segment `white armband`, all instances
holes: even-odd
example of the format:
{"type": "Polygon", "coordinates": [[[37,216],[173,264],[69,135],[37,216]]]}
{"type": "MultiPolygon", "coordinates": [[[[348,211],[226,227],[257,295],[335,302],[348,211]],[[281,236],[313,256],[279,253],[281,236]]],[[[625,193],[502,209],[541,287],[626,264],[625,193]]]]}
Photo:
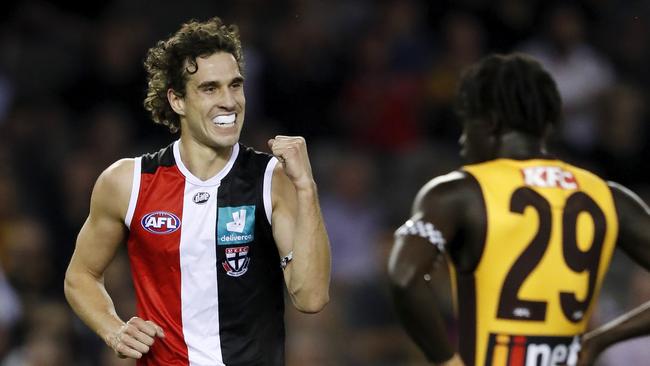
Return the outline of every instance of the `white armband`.
{"type": "Polygon", "coordinates": [[[395,235],[396,237],[411,236],[418,236],[425,239],[438,248],[441,252],[445,252],[445,246],[446,242],[440,231],[434,227],[433,223],[426,222],[419,220],[416,221],[408,220],[396,230],[395,235]]]}

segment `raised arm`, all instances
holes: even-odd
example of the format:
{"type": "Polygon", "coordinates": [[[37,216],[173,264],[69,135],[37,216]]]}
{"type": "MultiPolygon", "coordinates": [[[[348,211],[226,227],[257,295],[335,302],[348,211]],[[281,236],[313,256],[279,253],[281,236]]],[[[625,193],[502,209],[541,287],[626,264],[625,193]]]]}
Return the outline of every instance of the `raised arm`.
{"type": "MultiPolygon", "coordinates": [[[[435,297],[434,293],[425,280],[425,275],[431,275],[432,279],[438,277],[435,272],[447,272],[448,268],[445,264],[445,258],[450,260],[450,245],[466,246],[457,235],[464,225],[466,209],[463,196],[469,188],[467,177],[463,173],[456,172],[436,178],[423,187],[415,199],[411,218],[396,231],[395,242],[389,258],[388,269],[391,285],[391,293],[401,322],[410,336],[424,353],[431,363],[443,365],[463,365],[449,338],[440,307],[443,302],[435,297]]],[[[431,286],[444,288],[448,285],[432,282],[431,286]]],[[[456,254],[465,251],[462,247],[456,254]]],[[[462,255],[454,257],[459,259],[462,255]]]]}
{"type": "Polygon", "coordinates": [[[65,295],[70,305],[80,318],[112,348],[121,357],[139,358],[148,351],[153,342],[153,337],[163,335],[161,328],[154,324],[135,317],[126,323],[118,317],[111,299],[104,286],[104,272],[128,234],[123,220],[129,203],[133,174],[133,160],[124,159],[114,164],[101,174],[97,181],[92,194],[89,215],[77,238],[76,247],[65,276],[65,295]]]}
{"type": "Polygon", "coordinates": [[[294,306],[301,312],[314,313],[319,311],[329,302],[329,286],[331,266],[329,240],[325,228],[319,204],[316,185],[313,178],[305,141],[302,137],[277,136],[268,142],[273,152],[282,162],[276,166],[273,176],[272,191],[272,222],[273,234],[281,256],[287,258],[284,273],[286,285],[294,306]]]}
{"type": "MultiPolygon", "coordinates": [[[[619,219],[619,231],[617,247],[624,251],[630,258],[648,270],[650,270],[650,208],[634,193],[628,189],[616,183],[609,183],[614,199],[619,219]]],[[[583,338],[582,350],[579,361],[579,365],[591,365],[602,351],[611,345],[635,337],[650,334],[650,301],[588,333],[583,338]]]]}

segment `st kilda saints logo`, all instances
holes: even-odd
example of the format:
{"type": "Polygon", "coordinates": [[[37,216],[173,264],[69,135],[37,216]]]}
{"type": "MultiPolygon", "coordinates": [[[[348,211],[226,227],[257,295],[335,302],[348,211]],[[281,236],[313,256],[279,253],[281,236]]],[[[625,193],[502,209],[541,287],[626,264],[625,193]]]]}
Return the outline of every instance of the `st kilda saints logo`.
{"type": "Polygon", "coordinates": [[[180,220],[177,216],[172,213],[164,211],[157,211],[146,214],[142,217],[141,222],[142,227],[147,231],[151,233],[158,234],[169,234],[179,229],[181,224],[180,220]]]}
{"type": "Polygon", "coordinates": [[[249,246],[244,246],[240,247],[231,247],[225,248],[226,259],[221,263],[227,275],[234,277],[239,277],[246,273],[251,259],[248,255],[249,250],[249,246]]]}

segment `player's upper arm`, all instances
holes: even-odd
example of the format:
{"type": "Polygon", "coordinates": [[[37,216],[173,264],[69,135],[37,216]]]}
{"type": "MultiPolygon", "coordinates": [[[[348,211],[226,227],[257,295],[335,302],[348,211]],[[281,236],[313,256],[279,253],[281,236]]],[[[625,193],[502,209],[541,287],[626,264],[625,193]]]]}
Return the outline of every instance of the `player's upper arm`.
{"type": "Polygon", "coordinates": [[[274,169],[272,181],[272,192],[271,196],[272,202],[272,228],[273,234],[280,256],[283,257],[292,251],[293,247],[295,220],[295,216],[297,211],[297,198],[294,186],[284,172],[281,164],[277,164],[274,169]]]}
{"type": "Polygon", "coordinates": [[[619,184],[612,182],[607,182],[612,192],[618,216],[619,226],[619,232],[617,246],[627,253],[633,260],[650,271],[650,209],[646,203],[632,191],[619,184]]]}
{"type": "Polygon", "coordinates": [[[126,237],[127,229],[124,223],[124,218],[128,207],[131,191],[134,161],[130,159],[124,159],[115,163],[105,170],[98,178],[92,193],[89,215],[78,235],[75,250],[66,274],[67,278],[77,273],[87,273],[97,278],[101,278],[105,269],[126,237]]]}
{"type": "Polygon", "coordinates": [[[388,271],[394,285],[402,287],[406,286],[414,279],[431,270],[432,266],[441,261],[449,243],[453,241],[462,220],[463,200],[460,196],[467,178],[465,173],[454,172],[433,179],[422,188],[415,198],[410,219],[396,231],[395,242],[389,258],[388,271]]]}

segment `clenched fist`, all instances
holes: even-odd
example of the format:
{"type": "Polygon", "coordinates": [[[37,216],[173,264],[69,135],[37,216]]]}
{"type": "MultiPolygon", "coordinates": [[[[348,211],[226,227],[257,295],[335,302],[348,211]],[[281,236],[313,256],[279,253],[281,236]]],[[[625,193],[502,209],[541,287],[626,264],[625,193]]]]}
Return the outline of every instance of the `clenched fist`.
{"type": "Polygon", "coordinates": [[[268,144],[274,155],[279,159],[283,166],[285,173],[294,185],[297,190],[313,188],[314,182],[311,167],[307,151],[306,143],[304,138],[299,136],[285,136],[279,135],[272,139],[268,140],[268,144]]]}
{"type": "Polygon", "coordinates": [[[114,334],[107,340],[107,344],[113,349],[120,358],[129,358],[140,359],[143,355],[147,353],[154,342],[156,337],[164,338],[164,333],[161,327],[151,321],[146,321],[137,317],[133,317],[126,323],[114,334]]]}

